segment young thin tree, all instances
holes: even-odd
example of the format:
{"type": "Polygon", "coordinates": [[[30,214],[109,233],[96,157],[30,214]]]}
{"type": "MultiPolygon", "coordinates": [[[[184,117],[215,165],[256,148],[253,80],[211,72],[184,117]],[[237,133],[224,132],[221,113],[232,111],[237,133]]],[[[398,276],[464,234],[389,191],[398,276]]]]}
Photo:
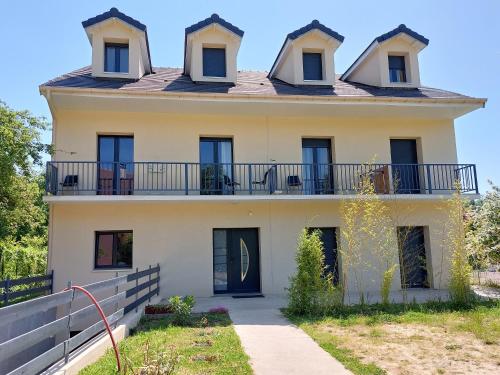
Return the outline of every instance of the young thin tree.
{"type": "Polygon", "coordinates": [[[324,261],[323,245],[320,238],[320,232],[317,230],[310,232],[305,227],[300,233],[298,240],[296,258],[297,269],[296,274],[290,278],[290,286],[288,290],[288,307],[291,312],[299,315],[310,314],[320,314],[325,312],[335,304],[335,290],[333,284],[333,277],[331,273],[327,273],[324,261]]]}

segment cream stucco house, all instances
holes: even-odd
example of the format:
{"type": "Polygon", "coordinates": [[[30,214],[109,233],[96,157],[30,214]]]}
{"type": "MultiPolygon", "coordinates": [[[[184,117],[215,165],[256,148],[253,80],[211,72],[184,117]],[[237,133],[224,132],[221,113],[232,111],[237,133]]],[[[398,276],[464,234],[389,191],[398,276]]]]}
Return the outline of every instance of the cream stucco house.
{"type": "MultiPolygon", "coordinates": [[[[335,54],[340,50],[345,37],[316,21],[288,34],[269,72],[238,71],[237,56],[244,32],[215,14],[185,29],[184,68],[163,68],[152,66],[146,26],[114,8],[82,23],[92,47],[91,65],[51,80],[39,87],[53,115],[53,143],[56,151],[47,167],[46,200],[50,205],[49,268],[55,270],[55,289],[62,289],[68,280],[82,284],[158,263],[161,267],[161,294],[192,294],[205,297],[220,293],[260,292],[266,294],[282,294],[295,267],[294,257],[298,232],[305,226],[321,228],[327,263],[335,273],[343,265],[336,246],[342,241],[340,208],[342,200],[357,199],[354,193],[362,176],[371,176],[379,196],[401,213],[397,227],[412,227],[412,240],[401,250],[406,257],[423,259],[421,266],[405,270],[409,287],[446,288],[447,270],[441,225],[446,215],[444,204],[458,178],[464,193],[478,194],[475,165],[457,163],[453,120],[485,105],[486,100],[422,86],[417,55],[430,41],[403,25],[375,39],[343,75],[335,75],[335,54]],[[376,164],[365,164],[376,156],[376,164]]],[[[363,273],[373,290],[377,290],[381,273],[372,267],[363,273]]],[[[399,273],[393,288],[402,288],[399,273]]],[[[367,247],[365,257],[373,256],[367,247]]]]}

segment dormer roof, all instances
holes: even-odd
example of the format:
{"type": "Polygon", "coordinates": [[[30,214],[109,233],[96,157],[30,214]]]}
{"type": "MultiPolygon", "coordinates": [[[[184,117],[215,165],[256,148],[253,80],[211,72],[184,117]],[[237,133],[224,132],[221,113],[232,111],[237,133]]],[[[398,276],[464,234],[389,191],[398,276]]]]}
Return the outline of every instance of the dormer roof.
{"type": "Polygon", "coordinates": [[[331,29],[322,24],[317,20],[313,20],[311,23],[288,34],[286,39],[290,39],[294,40],[310,31],[315,29],[319,30],[332,37],[336,39],[341,43],[342,43],[345,37],[331,29]]]}
{"type": "Polygon", "coordinates": [[[94,17],[88,19],[82,22],[82,27],[86,28],[99,23],[107,20],[111,18],[116,18],[142,31],[146,32],[146,25],[142,24],[140,21],[136,20],[129,16],[119,11],[116,7],[112,7],[110,10],[103,13],[94,17]]]}
{"type": "Polygon", "coordinates": [[[378,45],[383,43],[402,34],[404,34],[409,37],[413,39],[416,45],[418,45],[418,50],[421,50],[429,44],[429,40],[422,35],[412,30],[405,25],[401,24],[396,28],[375,38],[370,44],[363,52],[346,71],[341,77],[341,80],[347,80],[352,72],[363,62],[378,45]]]}
{"type": "MultiPolygon", "coordinates": [[[[111,19],[116,19],[121,21],[130,26],[135,28],[144,34],[147,55],[147,59],[149,64],[149,69],[145,69],[149,72],[152,72],[152,64],[146,25],[135,19],[119,11],[116,7],[112,7],[110,10],[89,19],[82,21],[82,25],[87,32],[88,27],[89,28],[100,23],[107,21],[111,19]]],[[[87,34],[92,45],[92,40],[88,31],[87,34]]]]}
{"type": "Polygon", "coordinates": [[[340,43],[344,42],[344,37],[335,31],[322,24],[316,19],[310,23],[292,32],[287,35],[283,44],[269,72],[268,77],[272,77],[278,64],[284,53],[289,42],[295,40],[304,35],[314,30],[318,30],[335,39],[340,43]]]}
{"type": "Polygon", "coordinates": [[[234,25],[221,18],[218,14],[214,13],[209,17],[201,21],[186,28],[185,31],[186,36],[189,34],[193,33],[213,24],[218,24],[223,27],[227,29],[228,31],[232,32],[242,38],[245,32],[234,25]]]}
{"type": "Polygon", "coordinates": [[[375,38],[374,41],[381,43],[396,36],[401,33],[404,33],[413,38],[419,41],[427,46],[429,44],[429,40],[420,34],[410,29],[403,24],[401,24],[396,28],[375,38]]]}

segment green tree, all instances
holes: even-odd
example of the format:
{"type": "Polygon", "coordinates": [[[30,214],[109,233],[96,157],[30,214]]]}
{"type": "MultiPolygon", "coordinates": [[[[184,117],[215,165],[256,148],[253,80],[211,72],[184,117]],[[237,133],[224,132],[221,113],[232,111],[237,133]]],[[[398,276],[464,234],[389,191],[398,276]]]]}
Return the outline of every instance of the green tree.
{"type": "Polygon", "coordinates": [[[50,151],[50,146],[45,144],[41,140],[41,132],[47,128],[48,124],[43,118],[35,117],[27,111],[17,111],[10,108],[0,101],[0,279],[6,274],[17,276],[39,272],[41,263],[46,256],[48,211],[46,204],[42,201],[44,180],[43,176],[40,172],[43,154],[50,151]]]}
{"type": "Polygon", "coordinates": [[[475,268],[480,269],[485,268],[490,265],[500,263],[500,188],[489,181],[491,188],[483,197],[470,205],[467,214],[467,246],[469,253],[473,254],[472,260],[475,268]]]}
{"type": "Polygon", "coordinates": [[[333,277],[331,273],[325,273],[325,269],[323,248],[323,244],[320,238],[320,232],[316,230],[310,233],[305,227],[301,232],[298,239],[296,258],[297,269],[296,274],[290,278],[290,287],[288,290],[288,307],[291,312],[297,314],[318,314],[325,313],[330,308],[339,303],[339,298],[333,285],[333,277]]]}

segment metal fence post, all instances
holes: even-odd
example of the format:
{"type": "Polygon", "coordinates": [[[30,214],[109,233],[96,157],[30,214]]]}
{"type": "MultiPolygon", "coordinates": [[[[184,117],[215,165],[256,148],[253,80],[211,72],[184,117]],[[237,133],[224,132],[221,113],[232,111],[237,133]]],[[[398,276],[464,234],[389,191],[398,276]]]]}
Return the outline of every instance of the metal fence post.
{"type": "Polygon", "coordinates": [[[430,165],[427,165],[426,168],[427,174],[427,178],[428,190],[429,194],[432,194],[432,183],[431,176],[430,165]]]}
{"type": "Polygon", "coordinates": [[[159,284],[160,270],[159,266],[160,266],[158,262],[157,264],[158,269],[157,274],[157,297],[159,294],[159,284]]]}
{"type": "Polygon", "coordinates": [[[184,170],[185,188],[185,195],[188,195],[189,191],[188,178],[188,165],[186,162],[184,165],[184,170]]]}
{"type": "Polygon", "coordinates": [[[8,276],[6,280],[5,281],[4,294],[3,303],[4,301],[4,306],[7,306],[8,304],[9,295],[10,289],[10,285],[11,281],[9,277],[8,276]]]}
{"type": "Polygon", "coordinates": [[[151,278],[152,280],[151,270],[152,266],[150,265],[149,265],[149,289],[148,296],[149,294],[148,302],[151,302],[151,295],[150,297],[151,291],[151,278]]]}
{"type": "MultiPolygon", "coordinates": [[[[119,291],[118,285],[116,285],[115,288],[115,295],[117,295],[119,291]]],[[[118,300],[115,304],[115,312],[118,311],[118,300]]],[[[118,278],[118,272],[115,272],[115,278],[118,278]]]]}
{"type": "Polygon", "coordinates": [[[250,163],[248,166],[248,178],[249,194],[252,195],[253,193],[252,188],[253,190],[252,177],[252,166],[250,163]]]}
{"type": "Polygon", "coordinates": [[[71,336],[71,316],[72,304],[74,299],[75,293],[74,289],[72,289],[72,281],[68,281],[67,288],[72,291],[71,297],[68,308],[68,316],[67,335],[66,339],[64,342],[64,357],[65,363],[68,363],[69,359],[69,340],[71,336]]]}
{"type": "MultiPolygon", "coordinates": [[[[139,277],[137,277],[136,279],[136,283],[135,298],[136,303],[138,299],[138,291],[139,277]]],[[[135,310],[136,314],[138,312],[138,308],[136,305],[135,310]]],[[[136,268],[136,273],[139,273],[138,268],[136,268]]]]}
{"type": "Polygon", "coordinates": [[[53,294],[54,292],[54,270],[52,270],[51,273],[50,281],[51,283],[50,294],[53,294]]]}
{"type": "Polygon", "coordinates": [[[476,166],[474,163],[473,168],[474,178],[475,190],[476,194],[479,194],[479,190],[477,176],[476,170],[476,166]]]}

